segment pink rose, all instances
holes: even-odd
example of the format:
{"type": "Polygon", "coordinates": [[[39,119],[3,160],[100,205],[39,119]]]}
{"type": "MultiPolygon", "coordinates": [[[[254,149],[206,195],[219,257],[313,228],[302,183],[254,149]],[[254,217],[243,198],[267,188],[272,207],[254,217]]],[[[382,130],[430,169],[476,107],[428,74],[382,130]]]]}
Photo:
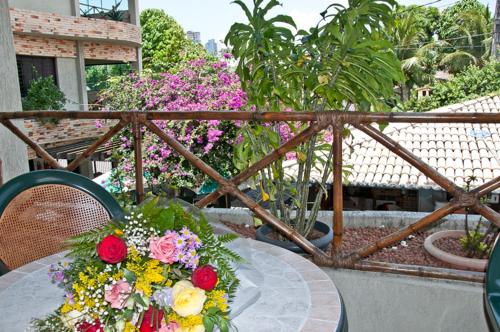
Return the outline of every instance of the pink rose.
{"type": "Polygon", "coordinates": [[[178,330],[179,329],[179,325],[174,321],[171,321],[167,326],[162,320],[162,324],[159,330],[159,332],[174,332],[178,330]]]}
{"type": "Polygon", "coordinates": [[[123,309],[126,303],[128,297],[131,292],[131,287],[127,281],[120,280],[116,284],[110,285],[105,286],[105,295],[104,297],[106,301],[110,303],[112,308],[119,309],[123,309]]]}
{"type": "Polygon", "coordinates": [[[150,253],[149,257],[160,261],[167,264],[171,264],[177,261],[176,257],[177,253],[176,245],[177,235],[176,233],[170,233],[160,238],[154,237],[150,239],[149,250],[150,248],[150,253]]]}

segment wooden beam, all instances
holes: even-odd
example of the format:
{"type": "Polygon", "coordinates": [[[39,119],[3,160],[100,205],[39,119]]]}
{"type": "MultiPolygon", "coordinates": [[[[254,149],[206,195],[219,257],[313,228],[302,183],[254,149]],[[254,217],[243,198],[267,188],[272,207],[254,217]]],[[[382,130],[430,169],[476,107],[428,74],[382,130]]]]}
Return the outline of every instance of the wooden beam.
{"type": "Polygon", "coordinates": [[[63,168],[50,154],[33,141],[26,135],[16,126],[9,120],[5,119],[1,121],[3,125],[7,128],[19,138],[26,144],[32,148],[39,157],[40,157],[52,167],[52,168],[59,169],[63,168]]]}
{"type": "Polygon", "coordinates": [[[460,196],[464,191],[464,190],[424,162],[414,154],[386,135],[369,125],[355,125],[355,127],[363,132],[384,146],[392,152],[400,157],[416,168],[426,176],[432,179],[433,181],[455,197],[460,196]]]}
{"type": "Polygon", "coordinates": [[[342,169],[343,165],[342,154],[342,132],[343,126],[333,125],[333,144],[332,142],[333,155],[333,226],[334,235],[332,244],[334,252],[338,252],[341,248],[344,229],[343,224],[343,191],[342,178],[343,174],[342,169]]]}
{"type": "Polygon", "coordinates": [[[133,139],[135,163],[136,197],[136,201],[139,205],[144,199],[144,194],[143,171],[142,148],[142,136],[141,129],[142,125],[141,122],[137,116],[134,116],[132,121],[133,123],[133,139]]]}
{"type": "Polygon", "coordinates": [[[471,123],[500,123],[500,113],[455,113],[443,112],[405,113],[345,112],[337,111],[315,112],[255,112],[233,111],[181,111],[163,112],[155,111],[151,112],[119,111],[102,112],[98,111],[77,111],[73,112],[61,111],[28,111],[24,112],[0,112],[0,121],[8,119],[42,118],[46,117],[72,119],[121,119],[138,115],[147,120],[224,120],[229,121],[233,120],[266,122],[281,121],[297,121],[306,122],[330,119],[331,124],[340,122],[354,124],[367,123],[471,123]]]}
{"type": "Polygon", "coordinates": [[[99,147],[105,143],[125,127],[129,123],[124,120],[120,120],[120,122],[110,129],[106,134],[102,136],[91,145],[81,154],[69,164],[66,168],[67,170],[72,171],[78,167],[82,161],[86,159],[92,155],[99,147]]]}
{"type": "Polygon", "coordinates": [[[251,210],[260,218],[265,222],[270,224],[277,230],[296,243],[309,254],[322,257],[327,260],[328,256],[322,251],[293,229],[288,226],[264,209],[256,202],[242,192],[232,183],[224,178],[214,169],[189,151],[176,140],[165,133],[153,123],[149,121],[144,121],[143,124],[160,138],[164,141],[193,165],[209,176],[221,185],[229,193],[237,197],[251,210]]]}
{"type": "MultiPolygon", "coordinates": [[[[254,175],[258,172],[272,163],[286,155],[286,153],[307,140],[321,130],[325,128],[328,124],[322,124],[314,123],[300,133],[289,140],[254,164],[250,166],[234,177],[229,181],[235,185],[239,185],[254,175]]],[[[214,201],[224,194],[224,189],[220,186],[217,190],[209,194],[195,204],[198,208],[202,208],[214,201]]]]}
{"type": "Polygon", "coordinates": [[[432,225],[444,217],[450,214],[461,207],[459,202],[454,201],[448,203],[441,208],[433,212],[416,222],[375,242],[375,243],[366,246],[352,253],[351,256],[356,260],[366,257],[384,248],[399,242],[414,233],[432,225]]]}

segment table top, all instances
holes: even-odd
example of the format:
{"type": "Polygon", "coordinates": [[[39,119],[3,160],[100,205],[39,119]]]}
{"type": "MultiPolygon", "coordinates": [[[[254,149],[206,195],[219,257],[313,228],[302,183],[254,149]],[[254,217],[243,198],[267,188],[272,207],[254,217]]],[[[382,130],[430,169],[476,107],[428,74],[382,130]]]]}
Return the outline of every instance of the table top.
{"type": "MultiPolygon", "coordinates": [[[[332,280],[317,266],[300,256],[284,249],[258,241],[240,238],[230,244],[231,249],[237,252],[245,259],[245,263],[237,266],[237,274],[241,284],[232,307],[232,321],[240,332],[254,331],[267,332],[291,332],[295,331],[308,332],[335,332],[341,319],[342,306],[339,294],[332,280]]],[[[63,301],[64,291],[50,282],[47,274],[49,265],[65,259],[63,254],[55,254],[24,266],[8,273],[0,278],[0,331],[29,331],[29,324],[32,318],[42,318],[57,309],[63,301]]]]}

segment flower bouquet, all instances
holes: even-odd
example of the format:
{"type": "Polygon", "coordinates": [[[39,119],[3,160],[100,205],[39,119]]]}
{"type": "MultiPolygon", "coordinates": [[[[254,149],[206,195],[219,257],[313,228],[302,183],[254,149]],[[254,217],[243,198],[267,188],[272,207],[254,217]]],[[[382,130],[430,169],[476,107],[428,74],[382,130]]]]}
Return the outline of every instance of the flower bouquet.
{"type": "Polygon", "coordinates": [[[234,240],[235,236],[231,234],[216,236],[203,216],[197,221],[179,205],[173,204],[167,207],[158,206],[156,198],[129,213],[122,221],[114,221],[102,228],[78,236],[71,240],[69,256],[73,259],[71,263],[60,263],[50,268],[49,277],[66,291],[64,302],[54,313],[43,319],[34,320],[32,326],[37,331],[128,332],[132,331],[149,332],[192,332],[213,331],[217,326],[221,332],[229,331],[230,323],[228,316],[230,302],[239,283],[231,263],[242,260],[237,254],[226,248],[224,244],[234,240]]]}

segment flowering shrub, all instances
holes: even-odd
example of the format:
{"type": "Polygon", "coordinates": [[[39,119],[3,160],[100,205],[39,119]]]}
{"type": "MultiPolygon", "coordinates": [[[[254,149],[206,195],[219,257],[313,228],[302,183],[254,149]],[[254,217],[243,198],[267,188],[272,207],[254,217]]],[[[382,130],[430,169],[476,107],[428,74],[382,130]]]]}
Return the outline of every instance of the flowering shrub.
{"type": "Polygon", "coordinates": [[[34,329],[39,332],[58,331],[163,332],[212,331],[217,326],[221,332],[228,332],[230,325],[228,315],[230,302],[238,285],[238,281],[231,263],[242,260],[238,255],[226,248],[224,244],[235,239],[234,235],[215,236],[212,229],[202,215],[198,222],[178,205],[159,207],[156,198],[128,214],[124,221],[117,221],[102,228],[73,238],[70,255],[74,260],[70,263],[50,266],[49,278],[66,291],[64,302],[54,313],[46,318],[32,321],[34,329]]]}
{"type": "MultiPolygon", "coordinates": [[[[245,107],[247,100],[245,93],[241,90],[238,76],[229,71],[225,61],[210,63],[203,59],[188,62],[175,73],[164,73],[140,77],[134,74],[116,79],[100,97],[100,103],[107,110],[175,111],[230,110],[240,110],[245,107]]],[[[225,176],[230,176],[235,172],[230,156],[232,148],[238,139],[238,123],[214,120],[210,121],[154,121],[158,126],[168,134],[176,139],[188,149],[225,176]]],[[[145,177],[150,186],[167,184],[179,187],[196,188],[203,184],[206,177],[155,135],[146,130],[143,137],[144,147],[144,165],[145,177]]],[[[130,189],[133,184],[134,168],[132,137],[130,130],[124,130],[118,140],[119,148],[114,151],[112,157],[120,163],[113,173],[112,185],[121,191],[130,189]]]]}

